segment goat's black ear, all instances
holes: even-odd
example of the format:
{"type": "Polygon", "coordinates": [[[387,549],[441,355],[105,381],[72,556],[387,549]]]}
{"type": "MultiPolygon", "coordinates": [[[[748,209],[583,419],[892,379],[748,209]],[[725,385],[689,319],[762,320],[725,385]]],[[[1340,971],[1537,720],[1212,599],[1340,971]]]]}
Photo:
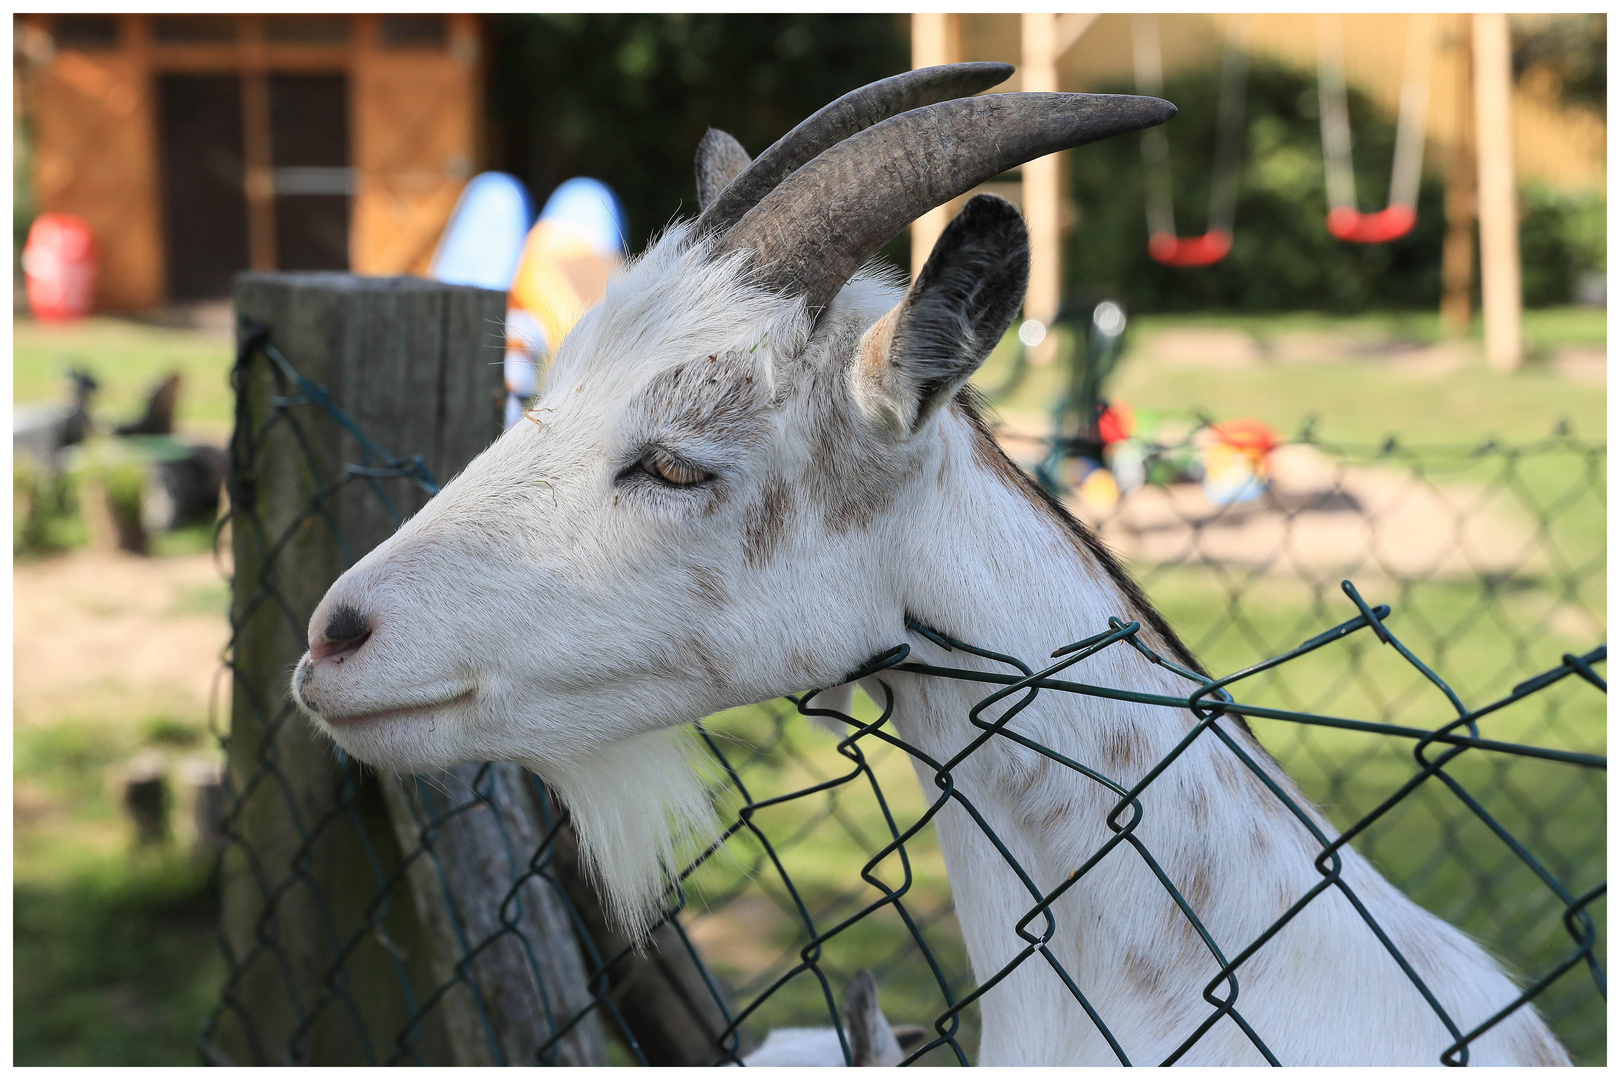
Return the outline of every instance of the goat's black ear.
{"type": "Polygon", "coordinates": [[[1028,284],[1029,250],[1027,229],[1017,209],[1001,198],[980,194],[948,225],[903,301],[868,331],[857,354],[857,395],[864,407],[901,435],[911,435],[961,387],[999,342],[1022,303],[1028,284]]]}
{"type": "Polygon", "coordinates": [[[709,128],[701,140],[696,153],[695,170],[699,205],[700,209],[707,208],[734,178],[751,164],[751,158],[741,144],[733,136],[719,129],[709,128]]]}

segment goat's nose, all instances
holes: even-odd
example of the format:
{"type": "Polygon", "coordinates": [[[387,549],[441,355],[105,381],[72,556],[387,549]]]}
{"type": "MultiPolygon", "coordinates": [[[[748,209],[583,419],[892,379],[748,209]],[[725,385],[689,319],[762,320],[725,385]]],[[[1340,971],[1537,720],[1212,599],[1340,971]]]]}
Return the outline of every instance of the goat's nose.
{"type": "Polygon", "coordinates": [[[339,606],[330,617],[324,629],[310,644],[310,655],[313,660],[329,660],[339,663],[359,650],[371,636],[372,631],[370,621],[353,607],[339,606]]]}

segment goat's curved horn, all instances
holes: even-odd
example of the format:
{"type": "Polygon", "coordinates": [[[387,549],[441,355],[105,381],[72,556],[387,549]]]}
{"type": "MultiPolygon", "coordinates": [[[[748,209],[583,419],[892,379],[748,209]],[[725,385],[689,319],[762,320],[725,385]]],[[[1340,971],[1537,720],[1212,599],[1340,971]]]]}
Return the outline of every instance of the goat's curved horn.
{"type": "Polygon", "coordinates": [[[917,217],[1012,167],[1061,150],[1164,123],[1177,113],[1172,103],[1149,97],[1055,93],[1012,93],[947,101],[902,113],[859,132],[805,164],[759,201],[717,245],[716,252],[751,251],[762,283],[781,292],[803,296],[811,310],[823,309],[861,265],[917,217]]]}
{"type": "Polygon", "coordinates": [[[805,163],[855,133],[895,115],[934,103],[969,96],[1005,81],[1014,71],[1012,64],[977,62],[953,64],[917,69],[874,82],[850,92],[816,112],[778,140],[741,173],[699,214],[696,230],[699,235],[724,232],[736,223],[778,184],[805,163]]]}

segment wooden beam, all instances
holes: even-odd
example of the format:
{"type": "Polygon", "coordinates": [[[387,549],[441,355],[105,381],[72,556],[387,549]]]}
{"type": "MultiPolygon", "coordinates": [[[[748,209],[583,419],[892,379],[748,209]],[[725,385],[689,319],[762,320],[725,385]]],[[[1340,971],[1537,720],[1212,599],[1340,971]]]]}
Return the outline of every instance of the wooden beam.
{"type": "Polygon", "coordinates": [[[1522,307],[1513,149],[1510,50],[1506,14],[1473,14],[1474,71],[1482,289],[1486,359],[1492,368],[1513,371],[1522,360],[1522,307]]]}
{"type": "MultiPolygon", "coordinates": [[[[1025,304],[1025,316],[1049,327],[1056,315],[1061,301],[1061,275],[1060,156],[1054,154],[1025,163],[1021,169],[1023,211],[1030,230],[1030,282],[1025,304]]],[[[1058,52],[1058,23],[1052,12],[1022,14],[1022,90],[1032,92],[1055,92],[1058,88],[1056,64],[1058,52]]],[[[1049,363],[1055,338],[1049,336],[1037,346],[1031,358],[1038,363],[1049,363]]]]}
{"type": "Polygon", "coordinates": [[[269,76],[265,53],[262,16],[243,16],[242,23],[244,40],[243,51],[242,98],[244,117],[244,189],[247,204],[249,263],[252,270],[273,271],[277,264],[269,76]]]}
{"type": "MultiPolygon", "coordinates": [[[[235,73],[242,70],[250,61],[249,55],[238,45],[184,45],[162,44],[150,48],[151,66],[156,71],[181,73],[235,73]]],[[[342,72],[348,67],[350,52],[348,45],[326,46],[267,44],[263,50],[261,63],[279,72],[342,72]]]]}
{"type": "MultiPolygon", "coordinates": [[[[913,13],[911,17],[912,65],[914,69],[955,62],[961,58],[960,41],[960,15],[948,13],[913,13]]],[[[931,209],[911,225],[911,270],[913,277],[920,271],[952,215],[952,208],[948,205],[931,209]]]]}
{"type": "Polygon", "coordinates": [[[1059,60],[1075,45],[1092,25],[1097,17],[1097,13],[1065,13],[1056,16],[1055,41],[1053,52],[1054,61],[1059,60]]]}

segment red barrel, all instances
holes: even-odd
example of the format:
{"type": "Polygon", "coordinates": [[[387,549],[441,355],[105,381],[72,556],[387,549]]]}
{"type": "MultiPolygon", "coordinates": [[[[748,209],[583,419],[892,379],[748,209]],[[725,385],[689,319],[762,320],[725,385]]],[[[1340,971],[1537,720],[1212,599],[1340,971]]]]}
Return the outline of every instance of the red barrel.
{"type": "Polygon", "coordinates": [[[31,226],[22,257],[28,300],[34,315],[41,320],[58,321],[79,318],[89,313],[93,304],[97,264],[97,249],[90,227],[82,218],[71,214],[49,213],[38,216],[31,226]]]}

